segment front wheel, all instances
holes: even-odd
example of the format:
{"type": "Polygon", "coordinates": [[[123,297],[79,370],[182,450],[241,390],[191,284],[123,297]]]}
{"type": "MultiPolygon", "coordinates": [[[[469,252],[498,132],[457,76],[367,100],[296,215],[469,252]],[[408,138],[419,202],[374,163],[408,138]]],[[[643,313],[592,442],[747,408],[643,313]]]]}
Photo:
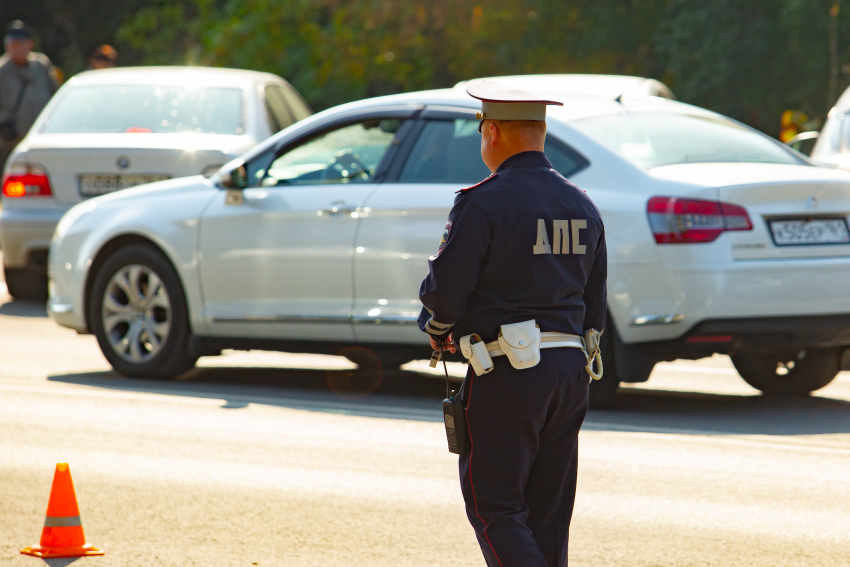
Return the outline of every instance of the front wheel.
{"type": "Polygon", "coordinates": [[[739,352],[730,356],[737,371],[748,384],[768,395],[806,395],[827,385],[834,380],[840,370],[840,350],[832,348],[806,348],[771,353],[755,352],[739,352]]]}
{"type": "Polygon", "coordinates": [[[89,320],[102,352],[112,366],[119,372],[131,377],[158,379],[172,378],[189,370],[197,360],[189,348],[190,332],[186,302],[182,287],[176,272],[166,257],[152,246],[132,245],[120,249],[107,259],[96,274],[89,303],[89,320]]]}

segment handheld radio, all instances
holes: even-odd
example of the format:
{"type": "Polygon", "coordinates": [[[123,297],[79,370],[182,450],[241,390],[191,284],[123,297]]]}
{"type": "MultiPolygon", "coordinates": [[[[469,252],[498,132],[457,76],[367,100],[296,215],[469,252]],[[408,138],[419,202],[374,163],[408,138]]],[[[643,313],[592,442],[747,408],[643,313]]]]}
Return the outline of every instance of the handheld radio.
{"type": "Polygon", "coordinates": [[[439,351],[435,351],[432,355],[430,364],[433,369],[441,359],[443,363],[446,382],[446,398],[442,402],[443,407],[444,421],[449,451],[455,454],[461,455],[468,452],[468,441],[467,426],[463,406],[460,398],[455,390],[451,390],[445,360],[442,360],[442,343],[439,351]]]}

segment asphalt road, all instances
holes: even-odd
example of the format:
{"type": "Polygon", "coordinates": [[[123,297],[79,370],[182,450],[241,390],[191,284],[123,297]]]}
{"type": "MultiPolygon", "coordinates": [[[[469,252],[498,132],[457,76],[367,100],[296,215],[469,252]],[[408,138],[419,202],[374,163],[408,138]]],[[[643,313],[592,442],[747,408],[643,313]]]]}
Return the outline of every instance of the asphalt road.
{"type": "MultiPolygon", "coordinates": [[[[191,566],[483,566],[457,485],[456,458],[447,452],[440,417],[443,384],[421,373],[424,362],[384,378],[375,393],[358,399],[346,386],[344,358],[266,353],[230,353],[206,360],[184,380],[173,382],[130,380],[111,372],[93,339],[55,326],[40,305],[10,301],[0,286],[0,565],[37,565],[45,561],[17,554],[19,548],[38,542],[55,463],[70,462],[88,541],[106,551],[105,557],[47,560],[48,565],[191,566]]],[[[845,375],[810,399],[764,400],[740,380],[725,357],[706,360],[660,365],[646,385],[625,389],[613,410],[590,412],[582,433],[578,493],[571,535],[572,566],[850,565],[850,375],[845,375]]]]}

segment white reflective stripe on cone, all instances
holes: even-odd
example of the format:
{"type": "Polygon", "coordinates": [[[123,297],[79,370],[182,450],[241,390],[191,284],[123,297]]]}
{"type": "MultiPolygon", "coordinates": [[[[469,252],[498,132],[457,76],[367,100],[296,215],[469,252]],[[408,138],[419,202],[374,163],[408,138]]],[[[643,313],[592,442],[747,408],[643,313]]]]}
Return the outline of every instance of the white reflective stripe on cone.
{"type": "Polygon", "coordinates": [[[44,527],[67,527],[82,526],[80,516],[60,517],[56,517],[46,516],[45,520],[44,527]]]}

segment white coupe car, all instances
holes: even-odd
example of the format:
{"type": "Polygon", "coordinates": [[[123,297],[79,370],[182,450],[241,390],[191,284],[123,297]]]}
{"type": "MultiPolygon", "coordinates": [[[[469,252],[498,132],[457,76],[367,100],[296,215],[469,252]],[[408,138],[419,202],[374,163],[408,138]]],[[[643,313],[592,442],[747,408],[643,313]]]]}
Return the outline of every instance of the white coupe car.
{"type": "MultiPolygon", "coordinates": [[[[428,353],[426,337],[417,329],[418,291],[457,191],[489,174],[480,160],[476,113],[479,103],[455,88],[374,98],[333,108],[291,126],[208,178],[200,176],[162,182],[93,199],[74,207],[60,222],[50,247],[50,314],[59,324],[96,335],[105,356],[117,370],[129,376],[163,378],[184,373],[202,355],[238,348],[334,353],[351,344],[366,345],[392,366],[428,353]]],[[[656,361],[729,353],[744,380],[766,393],[804,394],[828,384],[839,371],[841,357],[850,344],[850,230],[850,173],[817,167],[773,139],[716,113],[662,98],[623,99],[561,93],[565,106],[549,110],[546,152],[554,168],[586,190],[603,213],[609,252],[609,322],[604,336],[605,378],[591,387],[594,404],[610,400],[619,382],[645,382],[656,361]]]]}
{"type": "Polygon", "coordinates": [[[288,83],[276,75],[231,69],[178,67],[132,67],[86,72],[73,77],[58,92],[7,161],[3,180],[0,225],[5,279],[10,295],[19,298],[45,298],[47,291],[46,265],[49,242],[60,217],[73,205],[91,197],[149,182],[198,174],[210,174],[276,132],[313,113],[310,108],[288,83]]]}

